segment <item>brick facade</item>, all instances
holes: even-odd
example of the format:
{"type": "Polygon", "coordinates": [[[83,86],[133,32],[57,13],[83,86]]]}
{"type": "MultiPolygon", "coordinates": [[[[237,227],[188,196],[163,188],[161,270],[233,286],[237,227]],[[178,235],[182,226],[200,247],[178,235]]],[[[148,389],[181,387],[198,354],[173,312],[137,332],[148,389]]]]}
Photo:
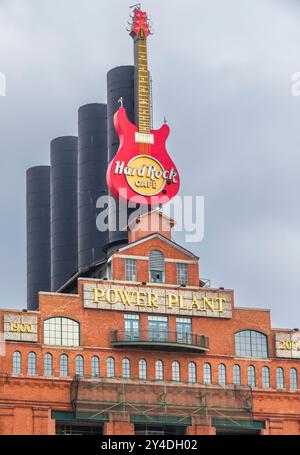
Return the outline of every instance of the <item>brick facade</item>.
{"type": "MultiPolygon", "coordinates": [[[[162,345],[159,349],[137,344],[120,347],[112,345],[112,332],[124,330],[124,312],[111,310],[85,308],[83,288],[87,284],[93,285],[110,284],[109,280],[78,278],[78,294],[40,293],[39,311],[26,313],[10,310],[0,310],[0,325],[4,328],[5,315],[37,317],[38,327],[38,341],[7,341],[5,355],[0,358],[0,434],[55,434],[57,413],[74,414],[74,404],[71,400],[71,392],[76,371],[76,356],[81,355],[84,360],[84,376],[89,377],[93,374],[91,365],[93,356],[98,356],[100,363],[100,377],[94,380],[99,382],[107,376],[107,359],[113,356],[115,363],[115,375],[114,384],[131,383],[136,385],[135,401],[142,402],[147,391],[147,383],[156,381],[155,362],[161,360],[164,366],[164,380],[161,384],[170,384],[170,391],[174,383],[172,372],[172,362],[177,361],[180,365],[180,380],[175,386],[189,387],[189,363],[193,362],[196,366],[196,384],[190,387],[204,386],[203,365],[208,362],[211,366],[212,383],[218,384],[218,366],[223,363],[226,368],[226,384],[224,390],[234,382],[233,365],[240,365],[241,383],[246,386],[248,382],[248,366],[255,366],[256,384],[252,389],[251,422],[261,422],[260,434],[300,434],[300,390],[291,390],[290,369],[295,368],[300,376],[300,360],[276,357],[275,335],[278,331],[271,328],[269,310],[237,307],[234,303],[233,291],[224,290],[230,294],[233,307],[232,317],[228,318],[191,315],[193,333],[206,336],[209,341],[209,350],[205,352],[188,350],[162,345]],[[50,346],[44,344],[43,333],[44,320],[55,317],[65,317],[80,323],[80,343],[78,347],[50,346]],[[251,330],[265,334],[268,338],[268,359],[238,358],[235,352],[235,334],[242,330],[251,330]],[[45,353],[51,353],[53,361],[52,376],[44,376],[44,357],[45,353]],[[63,378],[60,374],[60,354],[68,355],[68,376],[63,378]],[[37,361],[35,374],[28,374],[28,352],[35,352],[37,361]],[[264,389],[262,382],[262,369],[266,365],[270,370],[270,388],[264,389]],[[21,355],[21,372],[13,373],[13,354],[17,350],[21,355]],[[139,381],[139,362],[143,358],[147,363],[147,380],[139,381]],[[130,379],[122,379],[122,361],[126,357],[130,362],[130,379]],[[278,367],[284,368],[284,388],[279,390],[275,372],[278,367]]],[[[151,235],[114,253],[111,258],[112,268],[112,279],[111,284],[136,288],[143,283],[149,283],[148,258],[152,250],[160,250],[165,256],[165,284],[144,284],[145,289],[156,286],[157,291],[178,291],[176,262],[185,261],[188,267],[189,282],[186,291],[199,289],[199,273],[198,258],[161,235],[151,235]],[[126,256],[137,259],[137,282],[124,284],[126,256]]],[[[108,412],[103,420],[103,434],[134,434],[135,428],[130,413],[108,412]]],[[[191,415],[189,423],[185,425],[185,434],[216,434],[213,417],[204,420],[191,415]]],[[[142,310],[133,312],[140,315],[140,332],[148,332],[148,313],[142,310]]],[[[176,318],[181,314],[170,311],[168,315],[168,331],[176,332],[176,318]]],[[[81,422],[77,414],[73,419],[81,422]]],[[[223,290],[207,290],[218,293],[223,290]]]]}

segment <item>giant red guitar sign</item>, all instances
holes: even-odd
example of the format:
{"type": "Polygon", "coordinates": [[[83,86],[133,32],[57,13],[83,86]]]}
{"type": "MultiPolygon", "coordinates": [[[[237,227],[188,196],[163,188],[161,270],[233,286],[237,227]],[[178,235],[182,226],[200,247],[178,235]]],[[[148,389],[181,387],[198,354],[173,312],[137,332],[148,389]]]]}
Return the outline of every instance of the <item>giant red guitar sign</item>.
{"type": "Polygon", "coordinates": [[[120,145],[116,155],[109,165],[107,172],[107,181],[109,189],[115,198],[124,198],[128,200],[133,198],[137,202],[151,206],[161,203],[159,200],[166,202],[175,196],[179,189],[180,181],[178,172],[166,149],[165,144],[169,134],[169,127],[165,124],[158,130],[151,130],[151,123],[150,92],[147,52],[147,39],[150,34],[149,23],[146,13],[142,11],[137,7],[134,11],[131,35],[137,43],[138,105],[138,126],[131,123],[127,117],[125,108],[121,106],[114,116],[114,123],[119,139],[120,145]]]}

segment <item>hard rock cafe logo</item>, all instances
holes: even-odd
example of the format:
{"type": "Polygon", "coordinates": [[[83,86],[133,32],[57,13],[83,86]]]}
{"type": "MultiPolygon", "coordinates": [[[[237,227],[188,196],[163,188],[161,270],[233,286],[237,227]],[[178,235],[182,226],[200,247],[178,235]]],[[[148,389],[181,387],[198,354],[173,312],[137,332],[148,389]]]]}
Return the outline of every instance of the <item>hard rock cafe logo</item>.
{"type": "Polygon", "coordinates": [[[125,161],[115,161],[115,167],[114,174],[125,175],[128,185],[137,193],[143,196],[153,196],[163,191],[166,184],[177,183],[177,173],[173,167],[169,170],[165,170],[162,164],[156,159],[148,155],[138,155],[131,159],[126,165],[125,161]]]}

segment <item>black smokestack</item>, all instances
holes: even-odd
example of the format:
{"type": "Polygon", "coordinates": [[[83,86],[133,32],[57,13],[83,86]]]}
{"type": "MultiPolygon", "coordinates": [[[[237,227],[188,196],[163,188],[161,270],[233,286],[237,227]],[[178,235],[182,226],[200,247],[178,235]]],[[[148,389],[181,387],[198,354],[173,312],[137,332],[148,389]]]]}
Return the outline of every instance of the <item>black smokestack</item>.
{"type": "Polygon", "coordinates": [[[28,310],[36,310],[38,307],[38,291],[50,291],[50,194],[50,166],[36,166],[27,170],[26,177],[26,213],[27,235],[27,306],[28,310]]]}
{"type": "Polygon", "coordinates": [[[78,153],[78,141],[77,137],[71,136],[65,136],[54,139],[51,143],[51,249],[51,289],[54,293],[78,270],[78,222],[77,199],[77,175],[78,153]]]}

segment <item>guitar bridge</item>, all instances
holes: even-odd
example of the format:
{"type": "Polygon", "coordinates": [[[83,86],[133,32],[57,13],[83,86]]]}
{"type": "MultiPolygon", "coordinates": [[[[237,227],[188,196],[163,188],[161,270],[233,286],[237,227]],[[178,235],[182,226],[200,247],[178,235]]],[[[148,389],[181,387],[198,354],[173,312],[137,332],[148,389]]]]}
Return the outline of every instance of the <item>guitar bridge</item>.
{"type": "Polygon", "coordinates": [[[154,144],[154,135],[152,134],[142,133],[136,132],[135,135],[135,142],[138,143],[150,144],[154,144]]]}

